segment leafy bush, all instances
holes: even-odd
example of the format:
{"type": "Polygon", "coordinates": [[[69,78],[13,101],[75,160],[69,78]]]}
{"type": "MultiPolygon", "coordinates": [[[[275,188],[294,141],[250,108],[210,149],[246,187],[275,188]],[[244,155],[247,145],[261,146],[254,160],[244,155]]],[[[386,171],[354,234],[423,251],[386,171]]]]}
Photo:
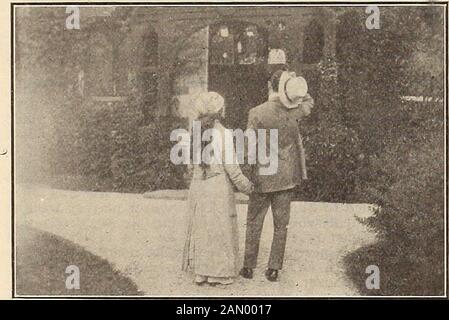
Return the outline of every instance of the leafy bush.
{"type": "Polygon", "coordinates": [[[299,194],[302,200],[313,201],[342,202],[346,202],[350,200],[355,186],[355,174],[358,163],[358,153],[360,142],[354,132],[334,119],[330,119],[328,114],[324,114],[320,116],[314,116],[303,131],[308,132],[304,142],[307,153],[307,167],[309,179],[300,186],[299,194]]]}
{"type": "Polygon", "coordinates": [[[135,176],[139,162],[138,157],[140,153],[139,146],[138,128],[143,119],[143,114],[131,101],[127,101],[127,103],[115,109],[113,113],[112,150],[110,161],[110,166],[113,178],[113,186],[116,191],[129,191],[135,188],[139,181],[130,181],[130,178],[135,176]]]}
{"type": "Polygon", "coordinates": [[[108,191],[112,190],[111,178],[112,180],[111,163],[113,136],[113,114],[114,106],[104,102],[89,101],[76,106],[66,105],[55,115],[56,129],[51,156],[51,171],[52,175],[50,182],[53,187],[79,190],[108,191]]]}
{"type": "Polygon", "coordinates": [[[183,189],[187,187],[186,182],[184,178],[187,170],[186,166],[174,165],[170,160],[170,152],[172,144],[169,138],[172,130],[184,127],[179,118],[168,116],[170,117],[162,117],[157,121],[148,126],[141,128],[139,134],[139,144],[142,151],[141,154],[142,164],[137,176],[142,177],[142,185],[145,191],[161,189],[183,189]]]}
{"type": "Polygon", "coordinates": [[[145,126],[139,126],[144,115],[138,110],[142,110],[138,102],[130,102],[130,106],[120,110],[115,113],[116,117],[114,140],[114,148],[111,167],[114,180],[114,189],[119,191],[134,192],[139,192],[160,189],[176,189],[186,187],[183,177],[185,168],[181,166],[176,166],[171,163],[170,158],[171,143],[169,138],[171,130],[182,127],[178,119],[174,117],[160,118],[149,125],[145,126]]]}
{"type": "MultiPolygon", "coordinates": [[[[382,10],[382,27],[378,30],[367,30],[364,26],[365,15],[359,10],[347,12],[340,18],[338,47],[340,104],[343,123],[355,132],[360,141],[360,161],[354,172],[355,186],[352,196],[353,200],[377,204],[379,209],[365,223],[378,234],[378,242],[349,254],[345,259],[349,276],[354,280],[362,293],[373,295],[437,295],[443,293],[444,269],[444,157],[444,115],[442,103],[403,103],[400,95],[414,94],[419,83],[423,83],[421,95],[424,91],[429,78],[419,78],[424,74],[415,72],[419,67],[412,58],[421,50],[420,42],[437,41],[442,51],[442,36],[430,39],[425,39],[430,29],[425,12],[436,8],[393,8],[382,10]],[[365,284],[366,277],[365,268],[372,264],[379,266],[381,279],[380,290],[367,290],[365,284]]],[[[443,92],[436,87],[427,93],[442,98],[443,92]]],[[[442,59],[439,67],[434,69],[443,73],[442,59]]],[[[436,79],[443,79],[440,74],[435,74],[436,79]]]]}
{"type": "Polygon", "coordinates": [[[355,174],[359,164],[360,142],[355,131],[345,125],[339,107],[338,90],[336,65],[332,58],[326,58],[320,64],[320,85],[315,96],[315,107],[309,118],[305,119],[301,125],[301,130],[304,134],[304,145],[306,149],[307,165],[309,180],[303,182],[298,193],[300,199],[310,201],[346,202],[351,199],[355,186],[355,174]]]}
{"type": "Polygon", "coordinates": [[[186,167],[173,165],[170,161],[170,154],[171,144],[169,137],[172,129],[184,127],[182,123],[175,117],[162,117],[147,126],[143,125],[143,109],[140,101],[130,99],[122,102],[97,102],[91,101],[83,105],[72,113],[65,113],[61,116],[52,150],[52,187],[80,190],[105,191],[138,192],[160,189],[173,189],[186,187],[184,177],[186,167]]]}
{"type": "Polygon", "coordinates": [[[367,196],[380,206],[371,217],[365,221],[368,226],[378,232],[380,241],[373,245],[362,248],[351,254],[346,259],[351,277],[356,281],[363,293],[385,295],[442,295],[444,291],[444,197],[444,140],[443,136],[444,122],[443,104],[426,106],[415,106],[412,112],[409,107],[403,111],[407,119],[402,118],[403,124],[392,137],[397,142],[386,147],[384,154],[372,161],[370,168],[374,168],[378,178],[367,191],[367,196]],[[379,291],[367,290],[364,283],[366,276],[364,268],[372,263],[380,267],[381,273],[381,286],[379,291]]]}
{"type": "Polygon", "coordinates": [[[80,165],[80,173],[84,175],[94,175],[100,178],[106,178],[111,176],[110,160],[112,154],[112,150],[111,146],[113,141],[112,136],[112,110],[105,104],[96,104],[95,106],[91,105],[83,106],[83,112],[81,115],[81,129],[80,142],[82,157],[80,165]]]}

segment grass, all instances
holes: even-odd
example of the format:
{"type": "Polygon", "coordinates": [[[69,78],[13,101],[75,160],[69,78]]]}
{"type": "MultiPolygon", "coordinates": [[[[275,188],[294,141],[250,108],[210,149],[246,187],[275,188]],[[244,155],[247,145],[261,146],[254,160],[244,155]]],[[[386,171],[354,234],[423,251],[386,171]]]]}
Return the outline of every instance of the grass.
{"type": "Polygon", "coordinates": [[[439,296],[444,294],[443,280],[444,274],[438,274],[439,266],[428,262],[420,264],[413,260],[411,261],[405,256],[388,252],[393,249],[394,245],[385,241],[380,241],[373,244],[362,247],[350,253],[344,257],[344,262],[347,276],[354,283],[361,295],[382,296],[439,296]],[[371,273],[366,273],[366,268],[371,265],[375,265],[379,268],[380,282],[379,289],[368,289],[366,285],[366,280],[371,273]]]}
{"type": "Polygon", "coordinates": [[[142,295],[135,283],[115,270],[109,262],[85,250],[81,247],[67,240],[52,234],[27,227],[20,227],[17,231],[18,238],[17,245],[16,270],[16,294],[21,295],[142,295]],[[67,289],[65,283],[68,276],[65,272],[68,265],[76,265],[80,271],[80,289],[67,289]]]}

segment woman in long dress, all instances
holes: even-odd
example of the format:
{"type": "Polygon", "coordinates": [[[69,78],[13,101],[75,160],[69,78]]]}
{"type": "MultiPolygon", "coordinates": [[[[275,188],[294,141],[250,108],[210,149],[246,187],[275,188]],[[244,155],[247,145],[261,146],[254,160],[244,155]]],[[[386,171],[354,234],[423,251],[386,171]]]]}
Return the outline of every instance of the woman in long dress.
{"type": "MultiPolygon", "coordinates": [[[[193,165],[193,176],[189,192],[188,206],[187,233],[184,249],[182,270],[194,272],[196,284],[208,283],[213,284],[231,284],[238,273],[238,233],[236,203],[233,187],[234,184],[239,191],[249,194],[253,189],[253,185],[242,173],[239,166],[236,162],[229,164],[225,163],[226,151],[224,147],[225,128],[220,122],[223,112],[224,102],[221,96],[213,92],[208,92],[201,95],[197,100],[196,106],[198,113],[194,119],[201,122],[201,134],[208,129],[213,129],[220,134],[213,136],[211,143],[222,146],[221,152],[212,154],[209,164],[205,164],[202,160],[200,165],[193,165]],[[216,141],[221,137],[223,141],[216,141]]],[[[202,142],[202,150],[209,144],[202,142]]]]}

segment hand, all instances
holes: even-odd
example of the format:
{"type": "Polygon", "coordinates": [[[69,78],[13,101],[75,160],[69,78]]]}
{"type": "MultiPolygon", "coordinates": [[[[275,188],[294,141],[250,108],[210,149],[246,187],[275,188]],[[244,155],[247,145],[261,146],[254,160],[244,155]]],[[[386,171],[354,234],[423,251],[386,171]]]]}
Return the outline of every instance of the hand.
{"type": "Polygon", "coordinates": [[[253,193],[255,188],[253,183],[251,182],[250,181],[250,185],[249,188],[245,191],[247,192],[243,192],[247,195],[249,195],[253,193]]]}
{"type": "Polygon", "coordinates": [[[255,187],[253,183],[251,183],[251,186],[248,194],[250,194],[254,193],[255,189],[255,187]]]}

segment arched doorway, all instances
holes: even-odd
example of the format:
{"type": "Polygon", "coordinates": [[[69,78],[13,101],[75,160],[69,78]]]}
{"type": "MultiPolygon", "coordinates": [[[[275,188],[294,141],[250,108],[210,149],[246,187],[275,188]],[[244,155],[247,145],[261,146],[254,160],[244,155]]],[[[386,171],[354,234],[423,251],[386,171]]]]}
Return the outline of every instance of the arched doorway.
{"type": "Polygon", "coordinates": [[[267,97],[267,82],[268,78],[267,65],[268,48],[267,41],[268,35],[265,29],[250,23],[240,22],[222,23],[209,25],[208,90],[220,93],[225,99],[226,104],[225,117],[225,125],[230,128],[246,128],[247,118],[250,109],[266,101],[267,97]]]}

